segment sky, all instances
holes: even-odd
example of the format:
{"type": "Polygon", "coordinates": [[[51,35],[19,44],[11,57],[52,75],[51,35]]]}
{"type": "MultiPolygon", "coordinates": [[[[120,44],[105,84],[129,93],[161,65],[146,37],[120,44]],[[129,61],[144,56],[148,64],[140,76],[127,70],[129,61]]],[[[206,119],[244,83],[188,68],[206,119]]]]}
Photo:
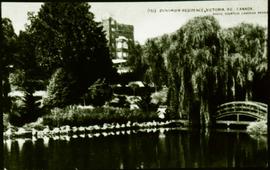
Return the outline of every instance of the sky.
{"type": "MultiPolygon", "coordinates": [[[[146,39],[162,35],[166,33],[172,33],[178,29],[190,19],[196,16],[209,15],[214,15],[218,20],[222,28],[232,27],[242,22],[257,24],[267,28],[268,14],[268,0],[238,0],[236,1],[232,0],[228,1],[206,1],[158,2],[117,2],[110,3],[92,2],[90,3],[91,7],[90,11],[94,13],[96,22],[109,17],[113,17],[117,22],[125,24],[130,24],[134,26],[134,39],[143,45],[146,39]]],[[[27,12],[33,11],[34,12],[38,12],[42,4],[43,3],[23,3],[13,2],[7,3],[2,3],[2,17],[7,17],[11,19],[16,35],[20,30],[24,30],[26,23],[29,23],[27,19],[27,12]]]]}

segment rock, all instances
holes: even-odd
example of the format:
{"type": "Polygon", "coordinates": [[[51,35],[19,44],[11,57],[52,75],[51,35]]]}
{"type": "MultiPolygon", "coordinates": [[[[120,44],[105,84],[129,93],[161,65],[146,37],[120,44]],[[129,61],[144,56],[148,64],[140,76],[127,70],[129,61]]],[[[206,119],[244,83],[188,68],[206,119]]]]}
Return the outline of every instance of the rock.
{"type": "Polygon", "coordinates": [[[85,130],[85,128],[81,126],[82,127],[80,127],[77,129],[81,132],[84,132],[85,130]]]}
{"type": "Polygon", "coordinates": [[[59,134],[60,132],[60,128],[57,127],[53,129],[52,132],[54,134],[59,134]]]}
{"type": "Polygon", "coordinates": [[[126,125],[126,127],[130,127],[131,126],[131,122],[129,120],[126,125]]]}
{"type": "Polygon", "coordinates": [[[84,128],[88,131],[92,131],[93,129],[93,127],[91,126],[84,128]]]}
{"type": "Polygon", "coordinates": [[[8,130],[4,132],[4,136],[9,137],[11,137],[14,131],[13,132],[11,128],[8,129],[8,130]]]}
{"type": "Polygon", "coordinates": [[[62,134],[66,134],[70,132],[71,130],[70,126],[66,125],[67,126],[61,126],[60,129],[60,133],[62,134]]]}
{"type": "Polygon", "coordinates": [[[117,123],[115,127],[115,128],[119,129],[117,128],[120,128],[120,125],[117,123]]]}
{"type": "Polygon", "coordinates": [[[73,133],[76,133],[78,130],[78,128],[74,126],[72,128],[73,133]]]}
{"type": "Polygon", "coordinates": [[[43,131],[43,134],[49,134],[50,132],[50,130],[48,126],[47,126],[43,129],[42,133],[43,131]]]}
{"type": "Polygon", "coordinates": [[[25,134],[26,132],[27,131],[23,128],[19,128],[17,132],[16,132],[19,136],[21,134],[25,134]]]}

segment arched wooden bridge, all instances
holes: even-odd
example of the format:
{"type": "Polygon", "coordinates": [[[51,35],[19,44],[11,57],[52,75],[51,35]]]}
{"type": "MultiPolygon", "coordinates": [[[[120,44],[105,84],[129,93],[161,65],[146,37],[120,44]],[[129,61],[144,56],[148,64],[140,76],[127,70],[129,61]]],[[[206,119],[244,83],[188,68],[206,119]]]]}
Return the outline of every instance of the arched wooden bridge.
{"type": "Polygon", "coordinates": [[[267,104],[261,103],[262,102],[246,101],[235,101],[231,102],[225,103],[217,107],[216,122],[216,124],[224,124],[231,125],[229,124],[247,125],[251,122],[253,121],[266,120],[267,118],[268,108],[267,104]]]}

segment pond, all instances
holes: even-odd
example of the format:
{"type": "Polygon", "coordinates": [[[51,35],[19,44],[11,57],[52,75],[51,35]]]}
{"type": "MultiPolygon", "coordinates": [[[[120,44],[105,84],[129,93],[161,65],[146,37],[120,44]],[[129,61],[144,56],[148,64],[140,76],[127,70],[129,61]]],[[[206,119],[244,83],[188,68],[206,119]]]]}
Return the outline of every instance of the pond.
{"type": "Polygon", "coordinates": [[[41,169],[56,170],[63,169],[67,170],[94,169],[121,169],[178,168],[231,167],[268,167],[268,157],[267,139],[258,139],[250,137],[247,133],[238,130],[230,132],[226,131],[209,130],[205,131],[195,130],[185,130],[177,128],[168,129],[160,128],[158,129],[150,129],[135,131],[121,131],[117,133],[104,134],[93,136],[87,135],[77,136],[69,138],[26,139],[4,140],[4,167],[8,170],[28,170],[41,169]]]}

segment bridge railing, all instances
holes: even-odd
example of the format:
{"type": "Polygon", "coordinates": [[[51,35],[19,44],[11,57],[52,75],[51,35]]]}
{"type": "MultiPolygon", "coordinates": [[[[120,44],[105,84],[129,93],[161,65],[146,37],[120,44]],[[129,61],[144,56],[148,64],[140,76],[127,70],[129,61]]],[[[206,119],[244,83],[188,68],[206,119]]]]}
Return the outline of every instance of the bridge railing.
{"type": "Polygon", "coordinates": [[[228,105],[220,107],[218,109],[219,112],[223,112],[228,110],[237,111],[237,110],[244,111],[250,111],[261,112],[265,112],[263,113],[267,112],[267,108],[261,107],[261,106],[259,107],[254,105],[238,104],[230,104],[232,105],[228,105]]]}
{"type": "Polygon", "coordinates": [[[236,104],[237,105],[238,104],[253,105],[257,106],[261,106],[265,108],[269,107],[268,106],[267,104],[259,102],[251,101],[231,101],[233,102],[229,102],[219,105],[221,106],[217,106],[219,107],[217,108],[222,107],[229,105],[236,104]]]}
{"type": "Polygon", "coordinates": [[[233,113],[240,113],[250,115],[252,115],[256,117],[265,118],[266,114],[263,110],[258,110],[258,109],[246,106],[241,106],[243,107],[231,107],[225,108],[221,110],[218,111],[217,116],[217,117],[223,115],[233,113]]]}
{"type": "Polygon", "coordinates": [[[233,102],[225,103],[221,105],[217,108],[217,117],[218,117],[225,114],[237,112],[245,113],[253,115],[258,117],[265,118],[267,115],[267,111],[268,107],[266,104],[258,102],[242,101],[235,101],[233,102]]]}
{"type": "Polygon", "coordinates": [[[259,102],[253,101],[252,102],[267,108],[269,106],[267,104],[259,102]]]}

